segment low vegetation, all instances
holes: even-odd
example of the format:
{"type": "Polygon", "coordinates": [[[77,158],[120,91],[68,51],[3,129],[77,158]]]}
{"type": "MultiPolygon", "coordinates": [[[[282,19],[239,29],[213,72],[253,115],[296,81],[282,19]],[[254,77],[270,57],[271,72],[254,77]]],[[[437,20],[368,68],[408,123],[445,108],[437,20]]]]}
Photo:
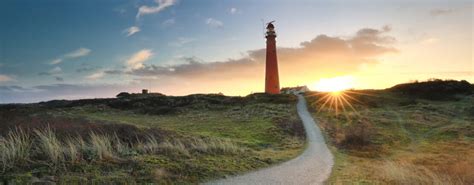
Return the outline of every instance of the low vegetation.
{"type": "Polygon", "coordinates": [[[304,146],[305,138],[304,130],[297,116],[295,106],[296,100],[295,96],[283,95],[274,96],[259,94],[254,94],[244,97],[230,97],[219,95],[194,95],[179,97],[173,97],[156,94],[141,95],[133,94],[122,95],[118,98],[68,101],[62,100],[22,105],[0,105],[0,177],[3,183],[15,183],[19,184],[40,182],[45,183],[53,182],[61,184],[106,183],[134,184],[139,183],[195,183],[236,174],[267,166],[293,158],[301,152],[304,146]]]}
{"type": "Polygon", "coordinates": [[[450,81],[432,80],[430,81],[399,85],[386,90],[348,91],[341,95],[315,92],[307,94],[308,102],[316,118],[325,134],[335,156],[335,164],[332,175],[328,181],[329,184],[349,184],[353,183],[368,184],[474,184],[474,113],[474,96],[472,89],[473,85],[466,86],[464,81],[450,81]],[[336,115],[335,106],[322,106],[325,101],[320,101],[325,95],[332,96],[341,96],[346,98],[353,108],[346,103],[342,103],[345,109],[338,103],[339,111],[336,115]],[[429,91],[440,90],[444,93],[437,93],[429,91]]]}

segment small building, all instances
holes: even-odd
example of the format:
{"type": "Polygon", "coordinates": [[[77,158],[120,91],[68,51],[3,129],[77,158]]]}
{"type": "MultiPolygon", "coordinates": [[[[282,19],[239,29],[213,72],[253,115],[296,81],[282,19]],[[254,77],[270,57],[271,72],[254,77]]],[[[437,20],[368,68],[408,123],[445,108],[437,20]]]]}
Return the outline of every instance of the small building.
{"type": "Polygon", "coordinates": [[[281,93],[284,94],[293,94],[304,93],[310,91],[308,87],[307,89],[307,86],[297,86],[295,87],[286,87],[281,89],[281,93]]]}
{"type": "Polygon", "coordinates": [[[148,92],[149,94],[148,89],[142,89],[142,94],[148,94],[148,92]]]}

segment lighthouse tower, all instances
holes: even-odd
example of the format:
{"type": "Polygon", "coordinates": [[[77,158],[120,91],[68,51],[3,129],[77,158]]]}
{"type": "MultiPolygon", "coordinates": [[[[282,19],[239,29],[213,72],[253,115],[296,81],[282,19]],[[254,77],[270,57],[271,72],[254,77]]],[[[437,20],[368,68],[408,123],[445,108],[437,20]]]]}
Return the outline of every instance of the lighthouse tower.
{"type": "Polygon", "coordinates": [[[280,92],[279,79],[278,67],[276,49],[276,39],[275,41],[276,35],[274,28],[273,21],[269,23],[268,22],[267,27],[266,26],[267,31],[265,36],[267,40],[266,43],[266,58],[265,79],[265,93],[272,94],[279,94],[280,92]]]}

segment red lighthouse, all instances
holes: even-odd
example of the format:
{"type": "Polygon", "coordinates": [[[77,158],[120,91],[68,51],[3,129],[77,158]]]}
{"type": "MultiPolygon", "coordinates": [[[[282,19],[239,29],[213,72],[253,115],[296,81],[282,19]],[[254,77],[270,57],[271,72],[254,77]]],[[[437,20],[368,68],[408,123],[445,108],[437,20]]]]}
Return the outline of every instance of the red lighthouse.
{"type": "Polygon", "coordinates": [[[274,28],[273,21],[269,23],[268,22],[266,29],[267,29],[266,36],[267,41],[266,42],[266,59],[265,80],[265,93],[272,94],[279,94],[280,92],[279,79],[278,67],[276,49],[276,39],[275,41],[276,35],[274,28]]]}

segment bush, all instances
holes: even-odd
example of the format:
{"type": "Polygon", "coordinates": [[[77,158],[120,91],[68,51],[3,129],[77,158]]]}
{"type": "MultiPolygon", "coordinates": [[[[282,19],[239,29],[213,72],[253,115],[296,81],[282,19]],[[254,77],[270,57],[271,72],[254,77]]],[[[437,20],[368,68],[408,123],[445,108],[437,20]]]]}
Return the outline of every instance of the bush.
{"type": "Polygon", "coordinates": [[[118,94],[115,96],[118,98],[127,98],[131,96],[130,93],[126,92],[122,92],[118,94]]]}
{"type": "Polygon", "coordinates": [[[473,86],[468,82],[464,80],[460,81],[452,80],[448,80],[433,79],[423,82],[418,82],[402,84],[397,85],[389,89],[390,91],[398,93],[409,96],[421,98],[431,100],[452,100],[456,98],[455,95],[460,94],[464,94],[464,95],[473,93],[473,86]]]}
{"type": "Polygon", "coordinates": [[[279,128],[286,134],[292,136],[294,136],[300,138],[304,140],[306,137],[306,133],[304,129],[304,127],[301,121],[302,120],[297,119],[281,118],[275,118],[273,121],[277,126],[279,128]]]}
{"type": "Polygon", "coordinates": [[[340,144],[346,147],[351,148],[360,148],[367,145],[371,144],[371,139],[375,133],[375,131],[372,124],[367,120],[363,119],[361,119],[354,123],[352,123],[344,128],[344,137],[340,144]]]}

